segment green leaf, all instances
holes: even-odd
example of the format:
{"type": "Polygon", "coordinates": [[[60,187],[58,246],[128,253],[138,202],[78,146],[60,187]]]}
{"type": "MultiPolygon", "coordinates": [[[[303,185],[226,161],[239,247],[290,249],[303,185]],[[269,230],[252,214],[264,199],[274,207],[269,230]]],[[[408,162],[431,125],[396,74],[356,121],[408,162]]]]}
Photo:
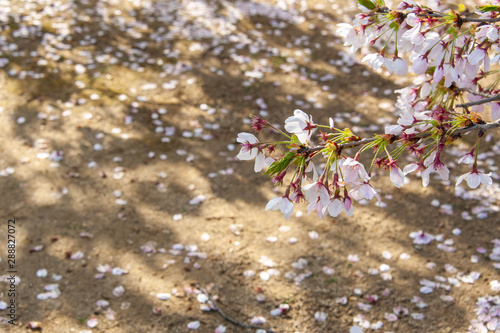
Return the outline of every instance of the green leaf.
{"type": "Polygon", "coordinates": [[[284,155],[284,157],[279,160],[272,163],[264,174],[272,175],[276,175],[279,174],[287,168],[294,159],[295,157],[295,153],[293,152],[289,152],[284,155]]]}
{"type": "Polygon", "coordinates": [[[389,28],[398,30],[399,28],[399,24],[395,21],[393,21],[389,26],[389,28]]]}
{"type": "Polygon", "coordinates": [[[376,8],[376,6],[372,1],[368,0],[358,0],[358,3],[366,8],[370,10],[372,10],[376,8]]]}
{"type": "Polygon", "coordinates": [[[476,6],[476,8],[480,11],[484,13],[485,12],[500,11],[500,6],[497,6],[489,4],[490,5],[480,6],[476,6]]]}
{"type": "Polygon", "coordinates": [[[294,133],[292,136],[291,142],[294,143],[299,146],[302,145],[302,144],[298,138],[294,133]]]}
{"type": "Polygon", "coordinates": [[[455,37],[456,33],[456,28],[452,26],[451,26],[447,29],[446,33],[452,35],[454,35],[455,37]]]}

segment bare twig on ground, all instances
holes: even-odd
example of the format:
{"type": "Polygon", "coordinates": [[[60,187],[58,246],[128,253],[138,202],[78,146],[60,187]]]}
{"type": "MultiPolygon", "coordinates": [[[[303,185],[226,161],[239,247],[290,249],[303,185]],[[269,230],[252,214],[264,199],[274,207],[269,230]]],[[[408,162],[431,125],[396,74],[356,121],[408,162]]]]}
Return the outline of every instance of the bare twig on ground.
{"type": "Polygon", "coordinates": [[[210,306],[213,310],[217,311],[223,318],[231,323],[240,327],[252,329],[258,329],[266,331],[268,333],[277,333],[272,330],[261,327],[240,322],[232,318],[227,315],[217,306],[210,300],[210,296],[207,291],[202,288],[198,286],[197,287],[197,288],[200,292],[204,294],[209,298],[210,306]]]}

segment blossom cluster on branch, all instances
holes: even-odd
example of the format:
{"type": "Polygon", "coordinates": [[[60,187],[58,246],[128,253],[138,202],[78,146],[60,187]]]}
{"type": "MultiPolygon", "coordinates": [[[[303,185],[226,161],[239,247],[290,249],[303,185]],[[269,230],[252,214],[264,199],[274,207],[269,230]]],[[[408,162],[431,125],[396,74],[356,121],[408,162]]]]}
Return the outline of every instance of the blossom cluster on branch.
{"type": "Polygon", "coordinates": [[[265,173],[273,177],[273,184],[282,185],[287,174],[292,175],[284,195],[270,200],[265,209],[280,210],[287,219],[292,213],[294,204],[304,201],[308,202],[308,213],[316,211],[320,218],[328,215],[336,217],[343,211],[350,216],[353,212],[353,201],[381,199],[370,183],[372,167],[379,167],[389,170],[390,179],[397,188],[403,186],[405,175],[415,171],[422,178],[423,186],[428,186],[431,173],[436,173],[444,180],[449,180],[449,170],[441,159],[448,146],[464,134],[475,133],[478,138],[469,152],[460,158],[457,162],[471,165],[470,171],[458,178],[457,185],[465,181],[472,189],[482,184],[492,184],[491,174],[480,173],[477,166],[477,155],[481,138],[487,130],[500,127],[500,95],[498,69],[500,54],[499,22],[500,18],[500,1],[477,7],[475,13],[445,12],[441,8],[433,9],[419,5],[410,0],[403,2],[394,11],[387,8],[382,0],[357,0],[361,11],[352,24],[339,24],[338,34],[345,38],[345,44],[354,52],[361,47],[374,47],[381,51],[367,55],[361,60],[376,69],[383,66],[394,75],[406,75],[410,70],[417,75],[416,85],[401,89],[395,106],[400,112],[397,124],[386,126],[385,133],[362,139],[349,129],[338,129],[331,117],[328,125],[315,124],[311,116],[300,110],[295,110],[294,115],[286,119],[283,131],[256,115],[251,122],[256,133],[267,127],[284,134],[286,140],[274,142],[261,142],[252,133],[239,133],[237,140],[243,145],[237,157],[242,160],[255,159],[255,171],[259,172],[267,167],[265,173]],[[368,151],[375,152],[368,170],[359,161],[360,154],[368,151]],[[412,154],[417,161],[400,168],[400,158],[404,152],[412,154]],[[345,156],[345,148],[361,147],[353,156],[345,156]],[[323,157],[322,163],[312,162],[317,155],[323,157]],[[319,144],[313,145],[313,134],[318,137],[319,144]]]}

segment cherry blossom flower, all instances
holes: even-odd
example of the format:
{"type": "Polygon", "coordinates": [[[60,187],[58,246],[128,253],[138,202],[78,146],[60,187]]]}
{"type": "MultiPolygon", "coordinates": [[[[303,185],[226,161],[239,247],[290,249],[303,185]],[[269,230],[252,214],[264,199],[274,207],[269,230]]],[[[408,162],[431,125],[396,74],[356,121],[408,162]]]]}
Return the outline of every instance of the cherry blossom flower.
{"type": "Polygon", "coordinates": [[[242,147],[238,153],[237,158],[241,160],[251,160],[255,158],[255,162],[254,171],[259,172],[266,166],[270,165],[270,159],[266,159],[264,154],[258,146],[259,142],[257,138],[252,134],[243,132],[238,134],[237,141],[241,143],[242,147]]]}
{"type": "Polygon", "coordinates": [[[474,158],[474,149],[468,153],[461,157],[458,161],[459,164],[471,164],[473,163],[475,159],[474,158]]]}
{"type": "Polygon", "coordinates": [[[415,73],[415,74],[419,75],[424,74],[427,70],[428,62],[426,57],[425,59],[425,57],[421,55],[413,62],[412,69],[415,73]]]}
{"type": "Polygon", "coordinates": [[[444,70],[443,66],[437,66],[433,74],[433,81],[437,83],[440,82],[444,75],[444,70]]]}
{"type": "Polygon", "coordinates": [[[362,62],[367,62],[372,68],[377,69],[381,67],[384,63],[384,59],[385,59],[381,54],[377,53],[372,53],[374,54],[369,54],[365,56],[362,60],[362,62]]]}
{"type": "Polygon", "coordinates": [[[396,162],[397,161],[391,161],[388,166],[389,166],[390,170],[390,179],[393,184],[397,187],[399,188],[403,186],[404,184],[404,176],[403,172],[399,167],[396,162]]]}
{"type": "Polygon", "coordinates": [[[456,186],[457,186],[462,183],[463,180],[465,180],[470,188],[473,189],[477,188],[481,183],[485,185],[491,185],[493,182],[491,177],[491,173],[486,174],[482,173],[480,173],[477,169],[462,175],[457,179],[456,186]]]}
{"type": "Polygon", "coordinates": [[[294,204],[293,203],[288,196],[284,196],[280,197],[275,197],[270,200],[267,204],[265,210],[276,210],[280,209],[286,219],[288,219],[291,215],[293,211],[294,204]]]}
{"type": "Polygon", "coordinates": [[[476,48],[469,54],[467,59],[470,64],[474,65],[482,63],[487,55],[486,51],[485,50],[480,48],[476,48]]]}
{"type": "MultiPolygon", "coordinates": [[[[442,180],[448,180],[449,178],[449,171],[447,167],[440,161],[438,157],[437,156],[433,163],[429,165],[422,173],[422,178],[427,177],[429,177],[430,173],[434,172],[434,171],[438,173],[440,176],[442,180]]],[[[428,182],[424,182],[424,187],[428,186],[428,182]]],[[[425,165],[425,160],[424,163],[425,165]]]]}
{"type": "MultiPolygon", "coordinates": [[[[341,23],[337,24],[338,28],[336,31],[338,35],[342,37],[344,40],[344,46],[349,46],[353,44],[354,43],[357,36],[356,32],[354,28],[351,24],[347,23],[341,23]]],[[[350,52],[356,52],[354,51],[356,50],[352,51],[350,52]]]]}
{"type": "Polygon", "coordinates": [[[404,127],[400,125],[389,125],[385,127],[385,134],[392,134],[397,135],[401,134],[401,133],[404,129],[404,127]]]}
{"type": "Polygon", "coordinates": [[[305,198],[308,202],[315,202],[319,199],[322,203],[324,207],[328,204],[330,196],[328,190],[321,180],[313,183],[311,183],[303,186],[302,188],[305,198]]]}
{"type": "Polygon", "coordinates": [[[378,200],[379,204],[381,203],[381,199],[380,196],[371,185],[367,183],[364,183],[359,185],[352,188],[349,192],[349,196],[356,200],[357,201],[359,201],[364,198],[368,200],[372,200],[375,196],[378,200]]]}
{"type": "MultiPolygon", "coordinates": [[[[358,178],[362,182],[366,182],[371,179],[366,171],[364,165],[358,161],[350,157],[347,158],[340,163],[340,167],[345,183],[353,183],[358,181],[358,178]]],[[[332,166],[332,171],[335,171],[333,164],[332,166]]]]}
{"type": "Polygon", "coordinates": [[[309,143],[310,138],[312,134],[312,130],[317,127],[313,122],[312,117],[301,110],[297,109],[294,112],[294,116],[288,117],[285,121],[285,129],[290,133],[295,134],[301,143],[305,144],[309,143]]]}
{"type": "Polygon", "coordinates": [[[330,216],[335,217],[339,216],[342,211],[344,207],[343,203],[342,202],[339,198],[335,198],[329,202],[328,205],[323,208],[326,212],[327,210],[330,215],[330,216]]]}
{"type": "Polygon", "coordinates": [[[433,235],[426,233],[421,230],[419,231],[410,233],[410,237],[414,239],[413,243],[419,245],[424,245],[428,244],[436,238],[433,235]]]}
{"type": "Polygon", "coordinates": [[[238,134],[237,141],[241,143],[242,147],[238,153],[237,158],[241,160],[250,160],[256,158],[259,151],[256,145],[260,141],[252,134],[243,132],[238,134]]]}

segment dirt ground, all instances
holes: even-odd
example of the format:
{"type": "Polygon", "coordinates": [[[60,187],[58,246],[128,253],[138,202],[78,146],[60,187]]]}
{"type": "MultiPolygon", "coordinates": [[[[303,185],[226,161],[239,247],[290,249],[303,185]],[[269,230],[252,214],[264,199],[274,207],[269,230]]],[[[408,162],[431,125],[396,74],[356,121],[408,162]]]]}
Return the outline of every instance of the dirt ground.
{"type": "MultiPolygon", "coordinates": [[[[202,302],[198,288],[206,290],[226,315],[247,325],[263,316],[267,322],[255,325],[278,332],[346,332],[356,323],[361,326],[383,322],[379,332],[466,332],[476,316],[477,297],[499,294],[490,282],[498,280],[498,271],[490,257],[500,232],[498,209],[500,194],[496,164],[500,163],[498,135],[488,137],[480,167],[494,172],[495,184],[466,197],[455,190],[454,179],[468,170],[455,166],[451,183],[433,179],[427,189],[413,176],[402,189],[395,189],[385,176],[376,178],[373,184],[380,190],[385,207],[356,204],[354,216],[319,220],[300,205],[288,221],[280,213],[263,210],[268,200],[277,193],[267,176],[253,173],[253,163],[237,161],[236,134],[251,131],[248,115],[260,113],[278,125],[298,107],[311,114],[317,122],[326,123],[331,116],[360,136],[369,135],[397,117],[393,105],[396,98],[394,91],[405,85],[406,81],[369,70],[348,53],[335,33],[337,23],[350,21],[356,6],[348,1],[178,1],[60,1],[8,1],[0,11],[1,32],[0,77],[0,268],[0,301],[8,304],[15,298],[16,325],[7,324],[9,309],[0,310],[0,332],[25,332],[38,322],[44,332],[186,332],[199,321],[199,332],[224,332],[256,332],[232,324],[202,302]],[[409,234],[420,230],[438,237],[427,245],[415,245],[409,234]],[[15,237],[15,266],[9,267],[8,234],[15,237]],[[289,304],[289,310],[277,317],[270,313],[281,304],[289,304]],[[16,285],[8,283],[9,271],[15,271],[16,285]],[[424,294],[421,287],[434,283],[432,293],[424,294]],[[157,294],[168,293],[170,298],[162,301],[157,294]]],[[[457,155],[465,151],[471,142],[465,140],[454,148],[457,155]]],[[[276,134],[265,132],[260,137],[279,138],[276,134]]]]}

